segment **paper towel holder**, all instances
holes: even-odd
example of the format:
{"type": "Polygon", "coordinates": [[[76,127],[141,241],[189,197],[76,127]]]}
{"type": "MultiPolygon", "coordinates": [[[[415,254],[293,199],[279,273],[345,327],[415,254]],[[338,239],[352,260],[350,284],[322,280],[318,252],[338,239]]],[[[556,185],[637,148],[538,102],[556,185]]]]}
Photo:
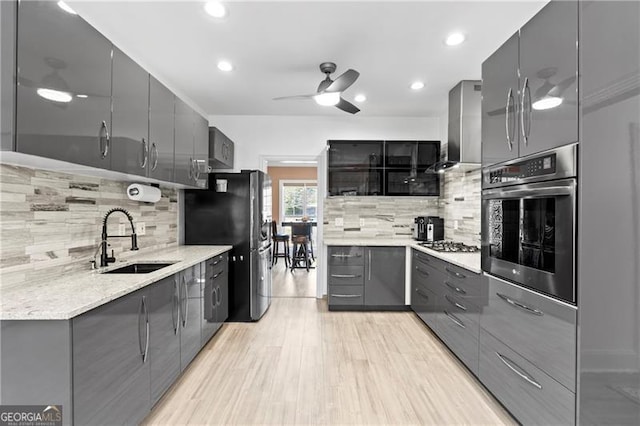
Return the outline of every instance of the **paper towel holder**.
{"type": "Polygon", "coordinates": [[[142,202],[150,203],[154,203],[160,200],[161,196],[159,189],[159,184],[149,184],[135,183],[128,186],[126,190],[127,197],[132,200],[142,202]],[[145,191],[145,188],[149,188],[151,191],[145,191]],[[147,192],[150,194],[143,194],[147,192]],[[155,190],[151,190],[152,187],[155,190]],[[141,196],[141,192],[143,193],[141,196]]]}

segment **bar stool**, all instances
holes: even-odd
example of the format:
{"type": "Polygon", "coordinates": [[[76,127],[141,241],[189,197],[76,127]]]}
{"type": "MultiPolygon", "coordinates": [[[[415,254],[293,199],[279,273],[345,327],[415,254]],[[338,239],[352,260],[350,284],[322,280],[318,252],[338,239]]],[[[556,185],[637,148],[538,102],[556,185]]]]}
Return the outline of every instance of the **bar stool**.
{"type": "Polygon", "coordinates": [[[276,221],[272,221],[272,239],[274,246],[273,254],[272,259],[272,266],[277,262],[277,258],[282,257],[285,259],[285,266],[288,268],[290,265],[290,261],[289,242],[290,236],[287,234],[277,234],[277,225],[276,221]],[[279,252],[279,243],[283,243],[283,252],[279,252]]]}
{"type": "Polygon", "coordinates": [[[304,268],[309,271],[311,263],[310,251],[311,237],[311,224],[303,222],[299,224],[293,224],[292,229],[293,255],[291,262],[291,270],[299,268],[304,268]],[[304,266],[300,265],[304,262],[304,266]]]}

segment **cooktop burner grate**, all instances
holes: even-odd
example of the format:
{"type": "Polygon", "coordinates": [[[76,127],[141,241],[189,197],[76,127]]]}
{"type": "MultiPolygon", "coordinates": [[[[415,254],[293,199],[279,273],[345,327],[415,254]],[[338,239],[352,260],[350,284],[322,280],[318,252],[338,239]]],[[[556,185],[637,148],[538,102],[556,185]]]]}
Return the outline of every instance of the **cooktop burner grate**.
{"type": "Polygon", "coordinates": [[[436,241],[434,242],[420,242],[419,245],[437,251],[443,252],[464,253],[472,253],[479,252],[480,248],[477,246],[471,246],[460,242],[448,241],[436,241]]]}

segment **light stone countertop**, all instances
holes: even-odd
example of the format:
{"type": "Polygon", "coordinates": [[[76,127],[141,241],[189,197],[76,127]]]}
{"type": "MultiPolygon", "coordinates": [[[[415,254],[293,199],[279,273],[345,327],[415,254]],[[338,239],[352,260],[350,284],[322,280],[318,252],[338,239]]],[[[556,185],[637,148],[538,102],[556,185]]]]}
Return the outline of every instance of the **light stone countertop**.
{"type": "Polygon", "coordinates": [[[452,253],[440,252],[420,246],[414,239],[375,239],[371,238],[349,239],[335,238],[333,239],[325,239],[324,244],[328,246],[403,246],[413,248],[475,273],[481,273],[481,257],[480,252],[472,253],[452,253]]]}
{"type": "Polygon", "coordinates": [[[67,320],[176,273],[215,256],[231,250],[233,246],[175,246],[129,256],[123,261],[118,261],[107,268],[92,271],[80,272],[46,281],[7,286],[0,285],[0,320],[67,320]],[[133,263],[139,262],[160,263],[176,262],[174,264],[150,273],[136,274],[104,274],[100,272],[118,268],[133,263]]]}

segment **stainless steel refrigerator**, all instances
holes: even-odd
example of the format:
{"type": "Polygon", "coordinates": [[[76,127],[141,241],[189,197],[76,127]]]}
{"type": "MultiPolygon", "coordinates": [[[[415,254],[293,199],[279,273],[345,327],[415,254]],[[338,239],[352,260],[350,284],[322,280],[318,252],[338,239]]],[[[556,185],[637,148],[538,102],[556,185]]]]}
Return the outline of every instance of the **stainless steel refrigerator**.
{"type": "Polygon", "coordinates": [[[271,180],[269,176],[261,171],[245,170],[239,173],[213,173],[209,175],[209,190],[185,190],[185,245],[234,245],[230,256],[230,282],[229,321],[256,321],[260,319],[271,304],[271,249],[272,195],[271,180]]]}

